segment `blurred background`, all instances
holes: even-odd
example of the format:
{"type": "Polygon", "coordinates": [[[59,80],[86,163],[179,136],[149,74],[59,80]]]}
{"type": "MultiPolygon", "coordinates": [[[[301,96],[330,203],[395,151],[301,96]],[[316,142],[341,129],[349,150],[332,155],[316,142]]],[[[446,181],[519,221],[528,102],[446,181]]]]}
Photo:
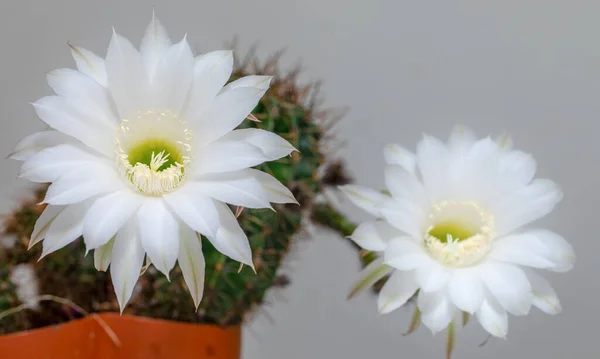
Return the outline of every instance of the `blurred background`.
{"type": "MultiPolygon", "coordinates": [[[[154,10],[175,40],[186,33],[197,54],[222,48],[237,34],[241,53],[258,43],[257,56],[264,59],[281,48],[287,49],[281,64],[290,68],[300,61],[304,65],[303,80],[321,80],[326,107],[347,107],[351,110],[338,125],[335,134],[342,143],[336,152],[345,159],[356,182],[373,187],[383,187],[383,146],[393,141],[412,149],[423,132],[445,138],[454,124],[461,123],[473,128],[481,136],[509,131],[518,147],[538,158],[539,176],[551,178],[563,186],[566,198],[542,224],[564,235],[574,246],[579,259],[573,272],[550,277],[562,301],[563,313],[553,318],[534,309],[528,318],[510,318],[508,340],[492,340],[480,349],[479,345],[487,336],[474,320],[459,336],[454,358],[545,358],[588,357],[599,352],[596,337],[600,314],[597,308],[600,241],[595,237],[600,195],[597,189],[600,118],[600,50],[599,1],[520,0],[494,1],[381,1],[305,0],[215,1],[55,1],[7,0],[0,5],[0,109],[0,153],[8,155],[20,138],[44,127],[28,103],[50,93],[44,74],[55,68],[74,66],[66,41],[105,55],[113,27],[137,45],[154,10]]],[[[402,309],[385,316],[377,316],[375,297],[367,293],[349,302],[345,298],[361,266],[350,244],[325,231],[317,231],[312,239],[297,242],[285,268],[293,283],[285,289],[269,296],[269,303],[244,328],[243,359],[366,358],[443,358],[445,335],[434,336],[424,327],[409,337],[403,337],[412,311],[402,309]]],[[[25,181],[15,181],[20,163],[6,160],[0,173],[0,211],[7,212],[28,192],[25,181]]],[[[342,206],[354,221],[369,218],[344,201],[342,206]]]]}

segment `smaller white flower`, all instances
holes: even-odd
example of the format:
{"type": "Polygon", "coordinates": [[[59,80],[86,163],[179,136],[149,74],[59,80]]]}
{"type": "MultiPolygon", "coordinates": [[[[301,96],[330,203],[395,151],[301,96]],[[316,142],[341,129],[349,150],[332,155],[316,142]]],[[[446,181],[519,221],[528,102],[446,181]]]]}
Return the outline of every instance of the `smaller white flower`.
{"type": "MultiPolygon", "coordinates": [[[[475,315],[484,329],[494,336],[504,338],[508,331],[508,314],[527,315],[532,305],[549,314],[558,314],[561,310],[559,300],[548,282],[531,269],[565,272],[572,268],[575,258],[573,249],[560,235],[544,229],[533,229],[524,227],[549,213],[562,198],[562,193],[552,181],[534,178],[537,166],[532,156],[513,149],[508,140],[477,139],[468,129],[456,128],[447,144],[427,135],[420,141],[415,155],[397,145],[388,145],[384,152],[386,162],[385,179],[390,195],[356,185],[340,187],[354,203],[375,216],[377,220],[360,224],[351,237],[363,249],[377,253],[379,258],[365,268],[352,294],[366,288],[385,276],[391,275],[378,296],[379,312],[388,313],[400,307],[416,294],[422,322],[434,333],[449,327],[461,312],[475,315]]],[[[453,325],[448,336],[453,338],[453,325]]]]}

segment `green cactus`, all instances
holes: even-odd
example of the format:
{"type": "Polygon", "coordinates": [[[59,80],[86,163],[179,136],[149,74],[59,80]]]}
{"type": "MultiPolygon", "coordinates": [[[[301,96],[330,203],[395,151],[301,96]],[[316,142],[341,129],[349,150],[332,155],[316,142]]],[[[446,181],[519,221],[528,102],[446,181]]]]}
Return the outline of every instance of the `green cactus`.
{"type": "MultiPolygon", "coordinates": [[[[322,207],[316,206],[316,198],[325,187],[348,183],[343,167],[339,162],[334,162],[324,172],[325,155],[322,150],[328,128],[336,118],[329,113],[318,110],[314,86],[299,86],[297,80],[298,70],[280,77],[277,68],[278,57],[274,57],[263,66],[258,66],[252,55],[246,62],[237,65],[231,80],[251,73],[276,75],[268,91],[252,113],[260,122],[246,120],[242,126],[260,128],[277,133],[299,150],[288,157],[261,165],[259,169],[273,175],[292,191],[300,204],[275,205],[276,212],[269,210],[243,210],[238,219],[251,244],[256,273],[247,267],[240,268],[238,263],[222,255],[207,240],[203,239],[203,248],[206,264],[205,290],[202,302],[197,312],[177,266],[172,272],[170,281],[151,267],[140,279],[133,297],[124,313],[189,322],[229,325],[240,324],[263,302],[268,289],[285,285],[288,279],[278,272],[294,238],[301,230],[304,221],[311,220],[339,231],[334,224],[316,217],[341,218],[330,206],[327,213],[323,213],[322,207]]],[[[94,269],[92,254],[84,256],[85,248],[81,239],[37,262],[41,252],[41,244],[27,251],[28,239],[43,208],[37,204],[43,198],[46,187],[37,190],[33,199],[25,202],[6,220],[4,236],[18,236],[17,243],[10,249],[0,249],[0,311],[18,305],[15,289],[6,276],[13,266],[20,263],[32,263],[39,279],[39,294],[51,294],[70,299],[88,312],[117,311],[118,307],[108,274],[94,269]]],[[[78,315],[61,304],[43,302],[38,311],[29,309],[0,320],[0,334],[64,322],[78,315]]],[[[353,226],[349,223],[343,234],[353,226]]]]}

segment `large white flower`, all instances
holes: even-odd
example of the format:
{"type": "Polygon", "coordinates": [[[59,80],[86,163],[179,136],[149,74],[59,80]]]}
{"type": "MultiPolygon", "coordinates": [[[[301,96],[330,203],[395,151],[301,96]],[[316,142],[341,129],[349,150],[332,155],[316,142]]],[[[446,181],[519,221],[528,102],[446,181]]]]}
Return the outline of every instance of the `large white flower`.
{"type": "Polygon", "coordinates": [[[37,222],[31,240],[31,246],[44,239],[42,257],[61,248],[82,235],[88,250],[93,249],[98,270],[110,269],[119,304],[123,308],[129,299],[147,254],[147,260],[167,276],[177,261],[197,306],[203,294],[204,262],[199,234],[206,236],[217,249],[234,260],[252,266],[252,253],[246,236],[226,203],[251,208],[271,208],[270,204],[295,202],[293,195],[271,175],[249,168],[290,154],[294,149],[287,141],[272,133],[257,129],[234,130],[250,113],[268,88],[271,76],[247,76],[224,86],[232,73],[233,60],[231,51],[216,51],[195,57],[185,37],[178,43],[172,44],[167,32],[157,19],[153,18],[145,33],[139,51],[126,39],[114,32],[105,60],[82,48],[71,46],[78,70],[60,69],[48,73],[48,83],[57,95],[42,98],[33,104],[38,116],[53,129],[36,133],[22,140],[11,157],[25,161],[19,176],[35,182],[51,183],[44,201],[49,204],[37,222]]]}
{"type": "Polygon", "coordinates": [[[532,229],[523,227],[549,213],[562,197],[562,193],[554,183],[545,179],[534,179],[537,164],[530,155],[511,149],[507,143],[486,138],[478,140],[466,129],[456,128],[447,144],[425,135],[414,154],[396,145],[387,146],[384,153],[386,162],[385,180],[390,196],[371,189],[353,185],[343,186],[343,190],[354,203],[379,218],[374,221],[360,224],[351,237],[363,249],[379,253],[379,258],[365,269],[355,290],[359,290],[390,274],[378,297],[379,312],[387,313],[399,308],[418,291],[417,303],[423,323],[434,332],[447,328],[460,311],[475,315],[482,326],[492,335],[503,338],[507,335],[508,314],[527,315],[532,304],[548,314],[557,314],[561,309],[556,294],[547,282],[530,268],[562,272],[572,268],[575,257],[571,246],[559,235],[544,229],[532,229]]]}

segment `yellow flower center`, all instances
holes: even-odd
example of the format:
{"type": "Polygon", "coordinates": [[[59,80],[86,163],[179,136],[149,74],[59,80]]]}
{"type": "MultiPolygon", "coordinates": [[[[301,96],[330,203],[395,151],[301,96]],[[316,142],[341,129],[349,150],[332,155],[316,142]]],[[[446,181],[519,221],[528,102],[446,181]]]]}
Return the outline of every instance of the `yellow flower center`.
{"type": "Polygon", "coordinates": [[[123,119],[119,128],[116,138],[116,160],[117,166],[123,178],[142,194],[154,196],[159,196],[177,189],[185,179],[186,169],[190,163],[192,134],[184,122],[168,112],[151,111],[141,112],[135,117],[131,119],[123,119]]]}
{"type": "Polygon", "coordinates": [[[489,251],[494,233],[494,217],[487,211],[475,202],[469,201],[442,201],[432,207],[424,237],[425,245],[430,255],[444,265],[455,267],[470,266],[480,261],[489,251]]]}

